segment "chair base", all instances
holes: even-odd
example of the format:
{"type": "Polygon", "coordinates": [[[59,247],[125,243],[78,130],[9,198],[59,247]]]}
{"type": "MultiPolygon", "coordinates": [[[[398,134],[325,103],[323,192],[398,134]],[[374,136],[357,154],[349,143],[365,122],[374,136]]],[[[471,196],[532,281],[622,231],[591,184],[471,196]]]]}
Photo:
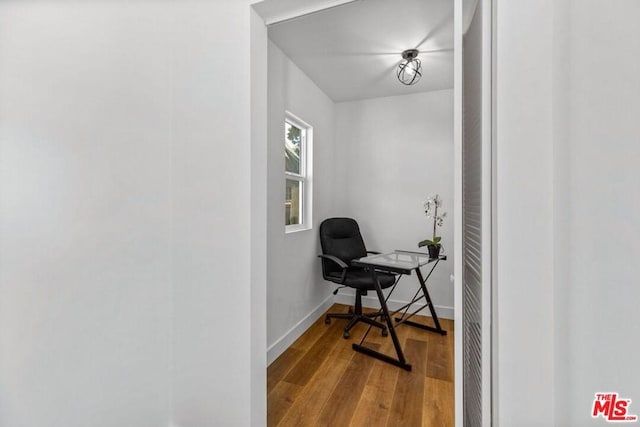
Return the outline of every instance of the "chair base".
{"type": "Polygon", "coordinates": [[[373,320],[381,315],[377,312],[371,313],[362,313],[362,295],[367,291],[356,290],[356,296],[355,307],[349,307],[349,313],[328,313],[325,317],[325,324],[330,324],[332,318],[349,320],[343,331],[343,338],[347,340],[350,336],[350,331],[359,321],[381,329],[382,336],[387,336],[388,332],[387,328],[383,323],[373,320]]]}

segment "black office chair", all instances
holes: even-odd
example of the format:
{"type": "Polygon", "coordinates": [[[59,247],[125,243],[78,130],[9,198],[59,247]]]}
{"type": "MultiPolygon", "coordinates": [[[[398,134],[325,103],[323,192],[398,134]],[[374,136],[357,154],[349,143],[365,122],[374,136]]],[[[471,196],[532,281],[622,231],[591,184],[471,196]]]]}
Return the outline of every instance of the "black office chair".
{"type": "MultiPolygon", "coordinates": [[[[349,338],[349,332],[357,322],[363,322],[382,329],[382,335],[387,336],[387,329],[385,325],[373,319],[379,316],[379,313],[362,313],[362,296],[367,294],[368,290],[375,290],[373,279],[370,272],[365,269],[351,266],[351,261],[377,252],[367,251],[357,223],[353,218],[331,218],[323,221],[320,226],[320,240],[323,254],[318,256],[322,259],[322,271],[324,279],[345,287],[355,288],[356,293],[354,310],[350,308],[349,313],[328,313],[325,318],[325,323],[329,324],[332,318],[350,319],[342,334],[345,339],[349,338]]],[[[382,289],[393,286],[396,280],[395,275],[386,273],[376,273],[382,289]]],[[[339,287],[334,294],[340,289],[339,287]]]]}

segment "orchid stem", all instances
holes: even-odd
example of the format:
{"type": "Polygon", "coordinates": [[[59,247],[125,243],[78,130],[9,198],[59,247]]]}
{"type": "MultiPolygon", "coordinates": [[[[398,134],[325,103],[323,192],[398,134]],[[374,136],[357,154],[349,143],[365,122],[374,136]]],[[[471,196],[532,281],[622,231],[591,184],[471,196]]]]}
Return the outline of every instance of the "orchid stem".
{"type": "Polygon", "coordinates": [[[433,219],[433,237],[432,241],[435,241],[436,235],[436,226],[438,209],[437,207],[437,203],[434,203],[435,207],[433,219]]]}

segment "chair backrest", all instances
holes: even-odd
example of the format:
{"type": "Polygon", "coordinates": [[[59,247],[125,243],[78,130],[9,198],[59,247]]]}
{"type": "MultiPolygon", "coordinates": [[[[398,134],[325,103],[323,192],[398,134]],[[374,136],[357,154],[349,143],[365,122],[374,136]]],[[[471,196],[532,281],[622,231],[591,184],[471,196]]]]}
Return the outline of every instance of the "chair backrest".
{"type": "MultiPolygon", "coordinates": [[[[354,219],[348,218],[330,218],[323,221],[320,226],[320,241],[323,254],[336,256],[349,265],[353,259],[359,258],[367,256],[366,248],[357,223],[354,219]]],[[[339,267],[331,261],[323,260],[322,264],[323,268],[323,274],[327,274],[335,271],[340,271],[339,267]]]]}

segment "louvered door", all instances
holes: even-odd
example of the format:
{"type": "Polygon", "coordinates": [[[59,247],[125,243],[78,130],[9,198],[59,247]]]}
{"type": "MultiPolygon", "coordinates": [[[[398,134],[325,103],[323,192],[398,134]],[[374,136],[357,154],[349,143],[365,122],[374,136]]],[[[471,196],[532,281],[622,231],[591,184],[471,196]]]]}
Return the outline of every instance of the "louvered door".
{"type": "Polygon", "coordinates": [[[491,297],[490,253],[491,197],[491,149],[490,52],[490,20],[486,20],[490,2],[479,0],[470,25],[463,39],[463,139],[462,144],[463,272],[463,331],[463,425],[471,427],[491,425],[490,383],[491,297]]]}

